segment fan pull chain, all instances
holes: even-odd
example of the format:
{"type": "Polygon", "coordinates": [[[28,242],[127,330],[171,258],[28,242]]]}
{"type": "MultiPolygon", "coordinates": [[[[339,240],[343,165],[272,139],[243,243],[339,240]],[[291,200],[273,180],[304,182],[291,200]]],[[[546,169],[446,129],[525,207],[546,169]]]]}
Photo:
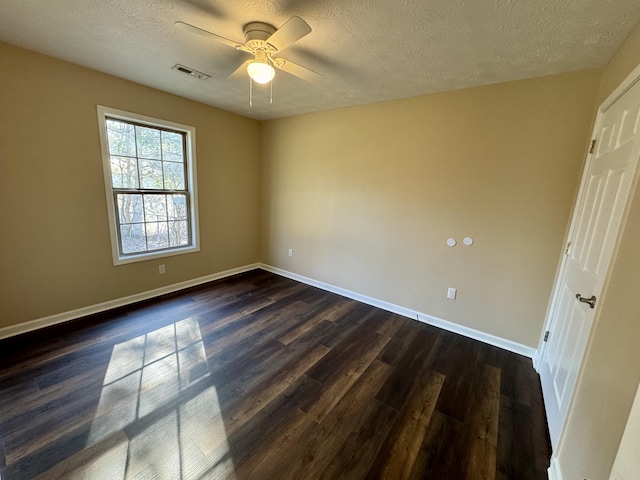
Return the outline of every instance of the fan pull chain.
{"type": "MultiPolygon", "coordinates": [[[[250,89],[249,88],[250,93],[249,100],[250,107],[253,107],[253,81],[251,77],[249,77],[250,89]]],[[[272,105],[273,103],[273,80],[271,80],[270,83],[270,99],[269,104],[272,105]]]]}

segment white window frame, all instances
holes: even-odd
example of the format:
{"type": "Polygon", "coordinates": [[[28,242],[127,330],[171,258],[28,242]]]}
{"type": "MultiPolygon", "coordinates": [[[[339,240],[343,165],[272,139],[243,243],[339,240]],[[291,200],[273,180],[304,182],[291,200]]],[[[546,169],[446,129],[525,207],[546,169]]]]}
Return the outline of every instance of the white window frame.
{"type": "Polygon", "coordinates": [[[163,258],[178,255],[196,252],[200,250],[196,159],[195,147],[196,143],[196,131],[195,127],[103,106],[98,105],[97,109],[106,199],[110,233],[113,264],[118,265],[163,258]],[[106,121],[108,117],[147,125],[153,127],[166,128],[184,133],[186,141],[186,163],[191,233],[191,244],[164,250],[122,255],[120,251],[117,227],[117,217],[118,211],[114,201],[110,159],[106,131],[106,121]]]}

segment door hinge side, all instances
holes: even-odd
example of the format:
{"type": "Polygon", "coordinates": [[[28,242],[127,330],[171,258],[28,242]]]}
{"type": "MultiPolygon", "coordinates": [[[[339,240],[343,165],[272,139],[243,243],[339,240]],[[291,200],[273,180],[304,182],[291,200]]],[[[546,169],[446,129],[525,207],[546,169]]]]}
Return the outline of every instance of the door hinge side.
{"type": "Polygon", "coordinates": [[[572,242],[568,242],[565,249],[565,255],[569,255],[570,254],[572,242]]]}
{"type": "Polygon", "coordinates": [[[547,342],[549,337],[550,331],[546,331],[544,337],[543,341],[546,342],[547,342]]]}
{"type": "Polygon", "coordinates": [[[589,153],[592,154],[594,152],[596,144],[596,139],[593,139],[591,142],[589,150],[589,153]]]}

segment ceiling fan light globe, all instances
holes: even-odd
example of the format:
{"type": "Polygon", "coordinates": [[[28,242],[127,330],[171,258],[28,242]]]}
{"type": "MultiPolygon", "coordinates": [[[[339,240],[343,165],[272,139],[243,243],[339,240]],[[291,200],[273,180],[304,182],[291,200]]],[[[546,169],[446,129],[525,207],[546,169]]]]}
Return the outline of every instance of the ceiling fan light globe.
{"type": "Polygon", "coordinates": [[[275,73],[275,69],[270,65],[266,63],[260,62],[251,62],[247,67],[247,71],[250,77],[257,83],[261,84],[265,84],[271,81],[274,77],[275,73]]]}

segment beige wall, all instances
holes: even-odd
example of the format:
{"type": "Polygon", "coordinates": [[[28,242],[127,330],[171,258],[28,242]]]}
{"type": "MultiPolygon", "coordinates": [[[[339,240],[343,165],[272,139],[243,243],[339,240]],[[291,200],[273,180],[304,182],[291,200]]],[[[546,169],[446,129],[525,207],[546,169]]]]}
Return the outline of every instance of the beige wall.
{"type": "Polygon", "coordinates": [[[263,260],[268,264],[533,347],[537,346],[589,138],[600,77],[600,71],[586,71],[270,121],[264,124],[264,199],[263,260]],[[446,300],[447,287],[458,287],[458,300],[446,300]],[[460,245],[451,249],[444,244],[449,236],[457,239],[460,245]],[[475,239],[473,247],[462,246],[461,240],[468,235],[475,239]]]}
{"type": "MultiPolygon", "coordinates": [[[[580,380],[576,390],[572,413],[568,419],[565,434],[558,451],[558,457],[564,480],[608,479],[640,380],[640,350],[638,346],[640,338],[640,193],[636,187],[628,218],[622,234],[620,246],[612,266],[611,276],[596,319],[580,380]]],[[[599,99],[606,98],[640,62],[640,25],[634,31],[604,71],[599,99]]]]}
{"type": "Polygon", "coordinates": [[[631,72],[640,62],[640,23],[632,32],[610,61],[603,72],[599,98],[602,102],[631,72]]]}
{"type": "Polygon", "coordinates": [[[0,226],[0,328],[38,318],[122,297],[258,261],[260,183],[261,127],[259,122],[5,44],[0,43],[0,226]],[[195,126],[197,130],[197,159],[201,238],[201,252],[115,267],[112,263],[96,113],[97,104],[195,126]],[[156,266],[165,263],[167,274],[160,276],[156,266]]]}

